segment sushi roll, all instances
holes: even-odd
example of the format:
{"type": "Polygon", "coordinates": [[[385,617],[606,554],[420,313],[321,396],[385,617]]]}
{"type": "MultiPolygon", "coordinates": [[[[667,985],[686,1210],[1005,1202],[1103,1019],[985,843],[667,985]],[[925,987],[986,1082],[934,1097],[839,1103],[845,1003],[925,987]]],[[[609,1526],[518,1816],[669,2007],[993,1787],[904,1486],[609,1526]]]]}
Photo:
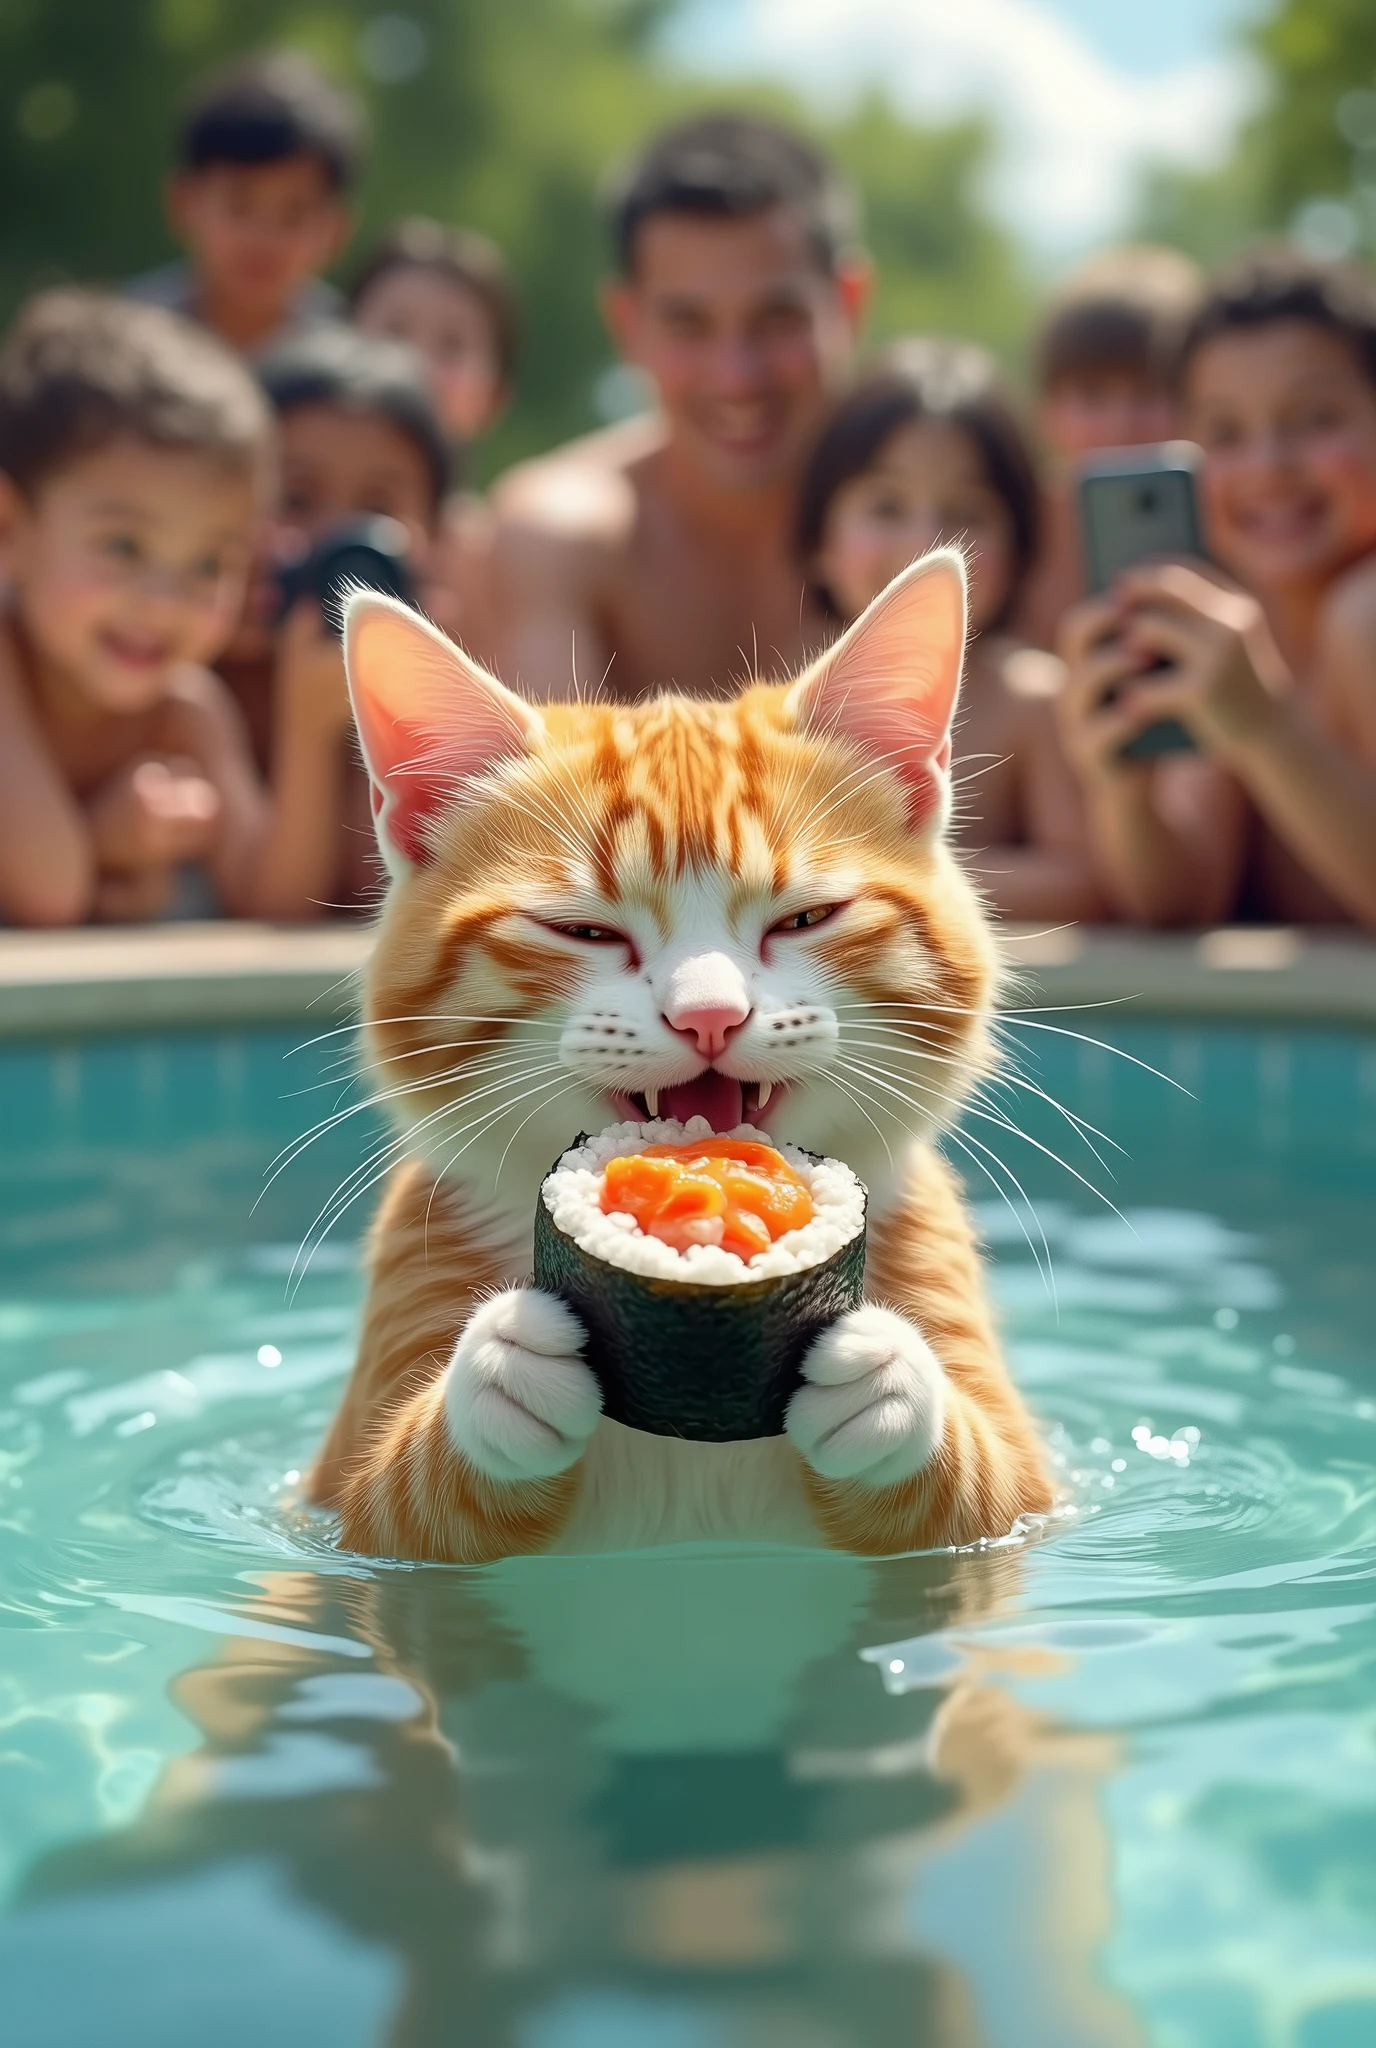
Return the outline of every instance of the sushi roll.
{"type": "Polygon", "coordinates": [[[544,1180],[536,1207],[533,1268],[536,1285],[567,1300],[588,1330],[588,1362],[602,1388],[606,1416],[639,1430],[703,1441],[732,1441],[779,1434],[807,1349],[820,1330],[861,1301],[864,1275],[866,1190],[846,1165],[779,1144],[749,1126],[718,1135],[704,1118],[617,1124],[593,1138],[580,1137],[544,1180]]]}

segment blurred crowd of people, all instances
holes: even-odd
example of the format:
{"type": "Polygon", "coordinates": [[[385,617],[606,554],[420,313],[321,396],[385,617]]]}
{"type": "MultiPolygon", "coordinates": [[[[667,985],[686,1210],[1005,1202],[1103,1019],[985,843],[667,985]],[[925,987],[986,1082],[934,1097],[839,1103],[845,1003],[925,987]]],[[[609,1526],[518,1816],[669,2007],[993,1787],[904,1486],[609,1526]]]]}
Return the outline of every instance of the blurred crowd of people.
{"type": "Polygon", "coordinates": [[[957,749],[957,843],[1002,916],[1186,926],[1236,919],[1376,926],[1376,277],[1271,245],[1209,278],[1175,251],[1130,245],[1090,260],[1054,293],[1032,340],[1033,388],[1025,417],[989,355],[970,342],[921,335],[863,352],[871,280],[848,187],[813,144],[770,122],[706,115],[655,137],[609,192],[612,261],[601,307],[619,354],[653,386],[655,407],[509,471],[484,498],[464,489],[465,452],[503,413],[519,373],[520,309],[501,253],[474,231],[421,218],[398,223],[337,292],[321,276],[346,250],[363,127],[352,99],[302,57],[278,52],[211,80],[189,112],[165,203],[185,260],[113,291],[46,291],[20,310],[0,354],[0,924],[36,926],[212,914],[298,919],[366,909],[379,893],[366,783],[353,743],[334,604],[341,581],[361,581],[408,599],[528,695],[721,691],[746,672],[791,671],[860,613],[906,563],[942,541],[967,550],[972,634],[957,749]],[[1176,443],[1198,489],[1200,552],[1138,562],[1088,590],[1077,479],[1107,452],[1176,443]]]}

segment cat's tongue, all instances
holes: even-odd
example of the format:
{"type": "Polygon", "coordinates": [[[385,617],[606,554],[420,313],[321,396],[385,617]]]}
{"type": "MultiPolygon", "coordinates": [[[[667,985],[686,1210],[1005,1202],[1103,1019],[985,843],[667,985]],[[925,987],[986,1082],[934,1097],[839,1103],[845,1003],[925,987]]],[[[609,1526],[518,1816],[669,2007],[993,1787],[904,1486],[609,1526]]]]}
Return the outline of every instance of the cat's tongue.
{"type": "Polygon", "coordinates": [[[660,1090],[658,1098],[658,1112],[661,1117],[686,1122],[695,1116],[705,1117],[715,1133],[733,1131],[743,1120],[743,1090],[740,1081],[709,1068],[691,1082],[660,1090]]]}

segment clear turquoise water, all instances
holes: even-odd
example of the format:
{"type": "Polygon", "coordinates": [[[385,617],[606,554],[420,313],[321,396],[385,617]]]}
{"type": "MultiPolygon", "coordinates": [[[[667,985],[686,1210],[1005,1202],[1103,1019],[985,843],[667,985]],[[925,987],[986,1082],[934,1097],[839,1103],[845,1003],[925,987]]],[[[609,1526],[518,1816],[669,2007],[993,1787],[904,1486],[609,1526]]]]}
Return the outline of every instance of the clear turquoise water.
{"type": "Polygon", "coordinates": [[[298,1238],[362,1142],[346,1123],[252,1207],[267,1160],[318,1112],[312,1071],[275,1035],[120,1042],[0,1057],[0,2031],[9,2048],[489,2044],[526,2048],[821,2048],[900,2043],[1016,2048],[1368,2048],[1376,2039],[1375,1369],[1376,1045],[1340,1035],[1118,1029],[1117,1043],[1186,1083],[1191,1099],[1106,1054],[1042,1033],[1041,1081],[1124,1146],[1110,1189],[1124,1222],[1035,1151],[1004,1148],[1036,1204],[1055,1262],[1054,1308],[1014,1217],[981,1195],[1014,1358],[1062,1458],[1078,1509],[1033,1545],[879,1563],[788,1552],[518,1562],[483,1571],[388,1568],[344,1555],[289,1499],[346,1373],[358,1291],[354,1243],[334,1238],[290,1300],[284,1285],[298,1238]]]}

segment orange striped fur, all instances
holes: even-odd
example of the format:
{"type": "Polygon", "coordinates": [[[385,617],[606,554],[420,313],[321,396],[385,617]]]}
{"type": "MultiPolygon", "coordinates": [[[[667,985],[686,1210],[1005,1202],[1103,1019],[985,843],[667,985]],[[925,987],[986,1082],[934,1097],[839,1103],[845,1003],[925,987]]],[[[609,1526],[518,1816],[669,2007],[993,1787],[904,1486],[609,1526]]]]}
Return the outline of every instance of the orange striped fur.
{"type": "Polygon", "coordinates": [[[736,1534],[884,1552],[995,1536],[1052,1500],[1038,1439],[1001,1360],[970,1225],[952,1175],[931,1142],[987,1065],[995,954],[980,903],[943,843],[949,725],[964,635],[960,562],[946,554],[908,571],[798,684],[753,683],[724,703],[665,696],[637,705],[525,705],[388,600],[355,600],[348,662],[384,852],[394,877],[367,980],[364,1044],[401,1153],[371,1236],[368,1302],[356,1368],[311,1480],[315,1499],[337,1507],[350,1546],[404,1557],[479,1560],[518,1551],[736,1534]],[[891,1484],[824,1475],[788,1436],[762,1446],[682,1445],[596,1421],[558,1335],[518,1341],[528,1386],[555,1387],[548,1422],[507,1406],[504,1335],[459,1372],[467,1347],[529,1305],[489,1296],[528,1280],[537,1187],[573,1134],[619,1120],[611,1094],[686,1081],[702,1066],[661,1014],[658,976],[692,946],[747,978],[753,1008],[731,1045],[737,1072],[778,1090],[765,1119],[778,1137],[849,1160],[872,1193],[867,1295],[899,1311],[935,1356],[931,1368],[896,1366],[899,1393],[935,1372],[940,1438],[923,1468],[891,1484]],[[842,906],[814,929],[779,936],[779,919],[832,903],[842,906]],[[492,1423],[489,1467],[460,1446],[492,1423]]]}

